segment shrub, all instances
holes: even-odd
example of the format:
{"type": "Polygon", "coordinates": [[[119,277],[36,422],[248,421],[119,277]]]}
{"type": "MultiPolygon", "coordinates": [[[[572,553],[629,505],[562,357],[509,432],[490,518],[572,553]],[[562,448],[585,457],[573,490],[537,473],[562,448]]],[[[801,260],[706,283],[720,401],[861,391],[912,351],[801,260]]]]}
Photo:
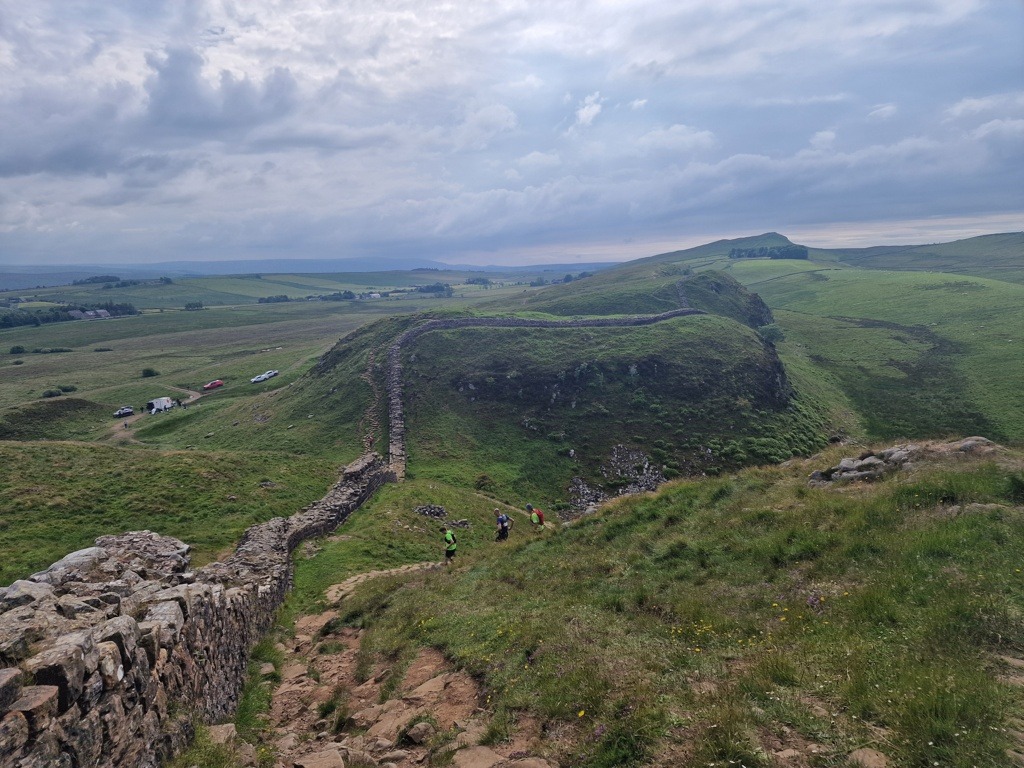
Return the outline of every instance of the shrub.
{"type": "Polygon", "coordinates": [[[98,347],[100,348],[96,348],[92,351],[97,352],[106,352],[113,351],[112,348],[104,347],[98,347]]]}
{"type": "Polygon", "coordinates": [[[141,374],[142,378],[147,378],[159,376],[159,372],[152,368],[147,367],[142,370],[141,374]]]}
{"type": "Polygon", "coordinates": [[[42,393],[41,397],[46,398],[50,398],[57,397],[61,396],[62,392],[58,389],[48,389],[42,393]]]}
{"type": "Polygon", "coordinates": [[[12,365],[20,365],[24,364],[24,360],[19,359],[17,360],[12,361],[12,365]]]}
{"type": "Polygon", "coordinates": [[[23,354],[26,352],[26,348],[21,345],[15,345],[10,348],[9,353],[13,355],[18,354],[23,354]]]}
{"type": "Polygon", "coordinates": [[[77,387],[74,385],[59,385],[58,388],[61,392],[66,393],[77,391],[77,387]]]}

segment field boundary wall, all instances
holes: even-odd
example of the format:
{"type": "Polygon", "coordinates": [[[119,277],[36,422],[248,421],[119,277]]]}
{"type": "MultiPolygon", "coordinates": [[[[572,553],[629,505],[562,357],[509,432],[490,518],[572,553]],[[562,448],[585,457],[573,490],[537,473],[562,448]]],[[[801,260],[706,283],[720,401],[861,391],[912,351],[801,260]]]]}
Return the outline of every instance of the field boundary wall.
{"type": "Polygon", "coordinates": [[[231,557],[195,570],[190,569],[187,544],[146,531],[99,538],[94,547],[70,554],[46,570],[0,590],[0,768],[154,768],[185,746],[192,735],[192,718],[211,723],[234,713],[245,681],[250,651],[270,627],[292,583],[290,552],[303,540],[331,532],[394,474],[378,454],[367,454],[345,468],[339,481],[325,497],[289,518],[276,518],[248,529],[231,557]]]}

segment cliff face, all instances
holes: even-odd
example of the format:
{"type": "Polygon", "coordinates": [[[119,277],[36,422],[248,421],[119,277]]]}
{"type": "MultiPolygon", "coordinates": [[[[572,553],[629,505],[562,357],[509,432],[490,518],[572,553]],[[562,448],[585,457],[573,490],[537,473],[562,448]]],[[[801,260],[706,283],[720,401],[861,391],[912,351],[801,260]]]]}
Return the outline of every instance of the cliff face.
{"type": "Polygon", "coordinates": [[[250,650],[269,627],[291,584],[289,553],[300,541],[331,531],[394,474],[380,457],[371,453],[346,468],[340,481],[325,498],[288,519],[277,518],[249,529],[232,557],[192,571],[185,543],[146,531],[99,538],[94,547],[70,554],[49,568],[0,591],[0,767],[93,766],[130,768],[155,766],[179,749],[190,736],[193,714],[212,721],[234,712],[244,682],[250,650]]]}

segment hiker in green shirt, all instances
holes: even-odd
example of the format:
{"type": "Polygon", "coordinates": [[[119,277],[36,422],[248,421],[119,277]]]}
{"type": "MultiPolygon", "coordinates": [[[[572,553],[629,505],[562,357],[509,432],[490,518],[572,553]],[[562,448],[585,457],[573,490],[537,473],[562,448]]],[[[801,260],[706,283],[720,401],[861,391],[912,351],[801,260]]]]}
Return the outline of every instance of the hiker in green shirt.
{"type": "Polygon", "coordinates": [[[535,531],[544,531],[544,515],[543,511],[528,503],[525,508],[528,514],[529,513],[532,526],[535,531]]]}
{"type": "Polygon", "coordinates": [[[447,526],[442,526],[440,529],[444,536],[445,550],[445,561],[446,565],[449,565],[455,556],[457,548],[457,541],[454,532],[447,528],[447,526]]]}

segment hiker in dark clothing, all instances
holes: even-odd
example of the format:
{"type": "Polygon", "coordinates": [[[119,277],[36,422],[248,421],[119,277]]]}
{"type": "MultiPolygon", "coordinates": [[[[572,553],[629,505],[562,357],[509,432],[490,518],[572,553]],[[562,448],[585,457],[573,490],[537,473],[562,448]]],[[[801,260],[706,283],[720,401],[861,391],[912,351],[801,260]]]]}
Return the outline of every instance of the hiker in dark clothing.
{"type": "Polygon", "coordinates": [[[512,519],[506,514],[502,513],[499,509],[495,508],[494,513],[496,517],[496,523],[497,531],[495,541],[504,541],[508,539],[509,532],[512,527],[513,523],[512,519]]]}

